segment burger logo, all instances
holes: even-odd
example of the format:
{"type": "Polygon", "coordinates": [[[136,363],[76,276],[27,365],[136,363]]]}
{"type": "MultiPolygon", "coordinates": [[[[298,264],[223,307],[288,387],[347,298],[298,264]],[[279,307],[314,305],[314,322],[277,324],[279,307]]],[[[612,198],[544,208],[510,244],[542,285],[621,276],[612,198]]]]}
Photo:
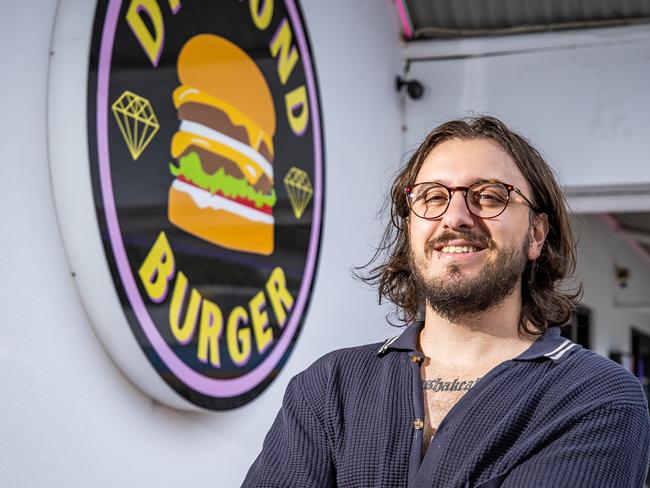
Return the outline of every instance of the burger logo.
{"type": "Polygon", "coordinates": [[[317,265],[323,206],[323,159],[318,96],[313,61],[300,10],[294,1],[194,1],[190,3],[112,0],[98,5],[93,36],[88,113],[91,170],[97,214],[107,260],[126,321],[145,358],[173,392],[189,405],[216,411],[241,406],[259,395],[277,375],[292,350],[303,323],[317,265]]]}
{"type": "Polygon", "coordinates": [[[169,191],[169,220],[180,228],[198,237],[225,248],[270,256],[274,248],[274,221],[272,211],[277,199],[274,188],[273,165],[273,136],[275,132],[275,110],[271,93],[263,75],[253,60],[237,45],[219,36],[204,34],[190,39],[181,50],[178,60],[178,75],[182,84],[174,92],[174,103],[182,124],[172,140],[172,155],[178,162],[178,166],[171,166],[171,172],[176,177],[169,191]]]}

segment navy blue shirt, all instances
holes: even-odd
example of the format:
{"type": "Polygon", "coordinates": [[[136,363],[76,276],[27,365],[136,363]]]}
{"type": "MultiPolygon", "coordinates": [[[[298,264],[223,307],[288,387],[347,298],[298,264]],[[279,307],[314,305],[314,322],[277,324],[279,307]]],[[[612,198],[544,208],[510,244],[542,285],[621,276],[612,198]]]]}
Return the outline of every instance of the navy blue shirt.
{"type": "Polygon", "coordinates": [[[522,354],[495,367],[461,398],[443,420],[425,453],[423,447],[424,405],[417,338],[423,323],[414,323],[396,337],[384,343],[345,349],[329,353],[290,381],[280,412],[266,437],[262,450],[246,477],[243,488],[308,488],[312,487],[365,488],[431,487],[440,488],[554,488],[565,487],[642,488],[647,468],[650,442],[650,420],[640,382],[624,368],[561,337],[558,328],[550,328],[522,354]]]}

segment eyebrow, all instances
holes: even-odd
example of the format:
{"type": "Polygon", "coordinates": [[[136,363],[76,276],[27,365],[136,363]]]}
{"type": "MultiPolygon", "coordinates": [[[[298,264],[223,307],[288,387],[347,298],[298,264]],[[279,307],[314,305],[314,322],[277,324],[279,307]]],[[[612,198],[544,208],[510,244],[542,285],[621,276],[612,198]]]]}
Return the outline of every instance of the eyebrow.
{"type": "MultiPolygon", "coordinates": [[[[496,178],[474,178],[476,179],[470,181],[466,186],[471,186],[478,183],[493,182],[497,181],[498,182],[502,182],[500,179],[496,178]]],[[[447,186],[453,186],[451,185],[450,185],[448,180],[434,180],[429,183],[434,183],[441,184],[447,186]]]]}

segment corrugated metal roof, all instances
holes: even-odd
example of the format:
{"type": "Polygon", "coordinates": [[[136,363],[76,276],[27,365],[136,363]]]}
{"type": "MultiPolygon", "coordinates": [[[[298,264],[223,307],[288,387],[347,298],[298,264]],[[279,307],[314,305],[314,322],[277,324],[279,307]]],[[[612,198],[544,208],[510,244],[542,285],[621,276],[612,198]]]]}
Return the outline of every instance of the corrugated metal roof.
{"type": "Polygon", "coordinates": [[[403,24],[405,37],[414,39],[504,34],[576,28],[599,27],[644,22],[650,22],[650,0],[445,0],[395,0],[403,24]]]}

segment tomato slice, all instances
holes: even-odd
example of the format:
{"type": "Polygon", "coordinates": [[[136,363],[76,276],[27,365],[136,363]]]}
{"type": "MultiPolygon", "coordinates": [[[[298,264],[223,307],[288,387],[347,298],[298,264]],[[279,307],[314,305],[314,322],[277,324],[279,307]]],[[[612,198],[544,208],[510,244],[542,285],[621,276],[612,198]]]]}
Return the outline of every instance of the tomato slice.
{"type": "MultiPolygon", "coordinates": [[[[224,195],[221,191],[218,190],[210,194],[217,195],[223,198],[233,201],[237,203],[272,216],[272,207],[268,205],[264,205],[261,207],[257,207],[254,201],[241,197],[233,197],[224,195]]],[[[208,191],[200,187],[190,180],[186,179],[182,174],[176,177],[185,183],[189,184],[201,190],[208,191]]]]}

